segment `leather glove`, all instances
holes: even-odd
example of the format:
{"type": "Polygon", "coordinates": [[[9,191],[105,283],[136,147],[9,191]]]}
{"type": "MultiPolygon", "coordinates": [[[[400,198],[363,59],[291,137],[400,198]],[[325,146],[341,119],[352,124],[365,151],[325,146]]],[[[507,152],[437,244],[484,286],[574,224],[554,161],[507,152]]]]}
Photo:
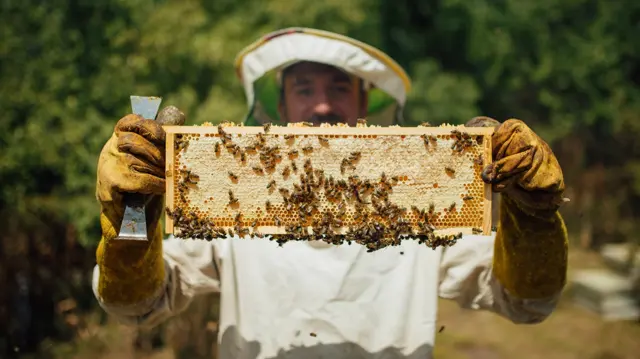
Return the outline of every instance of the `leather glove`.
{"type": "Polygon", "coordinates": [[[514,118],[501,123],[486,117],[477,117],[468,122],[467,127],[496,126],[495,131],[492,137],[492,151],[493,161],[482,171],[482,177],[485,182],[491,184],[494,191],[501,193],[499,222],[494,249],[493,271],[496,277],[510,294],[523,299],[548,298],[560,292],[566,283],[568,240],[567,230],[558,209],[563,201],[564,183],[562,171],[558,162],[550,147],[523,122],[514,118]]]}
{"type": "Polygon", "coordinates": [[[131,114],[118,121],[113,134],[103,148],[98,161],[96,195],[101,207],[100,220],[102,235],[96,254],[97,263],[100,271],[97,293],[106,304],[127,305],[138,304],[151,299],[160,289],[164,281],[164,263],[162,255],[162,230],[160,220],[164,204],[165,180],[165,133],[160,123],[131,114]],[[123,192],[145,194],[147,228],[149,241],[124,241],[114,240],[120,228],[124,212],[123,192]]]}

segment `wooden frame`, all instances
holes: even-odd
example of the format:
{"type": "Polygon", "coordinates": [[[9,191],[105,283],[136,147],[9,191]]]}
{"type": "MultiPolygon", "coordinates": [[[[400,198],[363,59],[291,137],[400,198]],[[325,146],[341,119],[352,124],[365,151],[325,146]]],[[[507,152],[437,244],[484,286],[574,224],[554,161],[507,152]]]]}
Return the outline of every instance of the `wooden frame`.
{"type": "MultiPolygon", "coordinates": [[[[455,142],[459,136],[455,132],[481,139],[467,150],[480,155],[481,162],[467,158],[456,160],[463,164],[471,164],[474,169],[472,174],[467,173],[468,180],[472,180],[476,189],[481,181],[479,172],[492,161],[491,138],[493,128],[481,127],[446,126],[434,127],[380,127],[366,126],[350,127],[342,126],[320,127],[286,126],[288,127],[271,126],[265,136],[263,127],[223,126],[224,131],[235,139],[256,140],[261,133],[265,137],[282,144],[285,135],[307,140],[322,137],[330,140],[341,141],[342,147],[356,141],[395,141],[396,145],[387,148],[387,152],[392,158],[395,148],[402,149],[397,139],[415,144],[418,138],[425,141],[430,136],[437,138],[434,146],[443,141],[455,142]],[[343,139],[353,139],[347,143],[343,139]]],[[[192,137],[188,146],[195,148],[207,146],[221,140],[217,126],[166,126],[165,130],[167,135],[166,158],[166,206],[171,212],[176,209],[177,188],[180,169],[176,167],[180,162],[181,153],[176,147],[177,137],[192,137]]],[[[481,214],[477,209],[467,222],[480,224],[472,227],[467,225],[461,227],[451,226],[444,228],[437,227],[440,234],[458,232],[491,234],[491,186],[482,182],[482,191],[481,214]]],[[[262,234],[285,234],[282,226],[265,225],[258,226],[262,234]]],[[[446,164],[443,149],[439,149],[440,163],[433,157],[426,156],[420,161],[434,161],[433,166],[446,164]]],[[[165,229],[169,233],[174,233],[174,224],[171,216],[167,216],[165,229]]],[[[216,174],[219,183],[223,183],[227,174],[216,174]]],[[[418,177],[414,176],[413,182],[406,180],[407,186],[416,185],[418,177]]],[[[464,157],[451,149],[451,156],[464,157]]],[[[401,161],[405,158],[396,154],[396,159],[401,161]]],[[[275,176],[281,171],[279,169],[270,176],[275,176]]],[[[221,220],[221,227],[232,227],[223,225],[225,221],[221,220]]],[[[226,156],[227,151],[223,146],[222,150],[226,156]]],[[[415,162],[407,161],[411,166],[415,162]]],[[[299,161],[299,168],[304,162],[299,161]]],[[[457,182],[465,182],[461,178],[457,182]]],[[[305,156],[300,152],[300,158],[305,156]]],[[[199,167],[205,166],[200,162],[199,167]]],[[[417,146],[412,147],[417,151],[417,146]]],[[[375,147],[375,143],[369,142],[375,147]]]]}

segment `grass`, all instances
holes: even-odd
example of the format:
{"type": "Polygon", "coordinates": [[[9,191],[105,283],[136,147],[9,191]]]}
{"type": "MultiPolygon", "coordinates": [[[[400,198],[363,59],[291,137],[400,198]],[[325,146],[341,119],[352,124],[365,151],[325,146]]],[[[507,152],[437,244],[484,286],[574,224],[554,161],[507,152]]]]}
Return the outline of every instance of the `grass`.
{"type": "MultiPolygon", "coordinates": [[[[436,335],[435,359],[505,359],[510,358],[537,359],[628,359],[637,358],[640,351],[640,324],[625,322],[605,322],[597,315],[577,306],[565,295],[555,313],[546,321],[538,325],[516,325],[493,314],[460,309],[455,302],[440,300],[438,320],[440,326],[445,326],[444,330],[436,335]]],[[[47,343],[52,359],[117,359],[180,359],[174,357],[170,349],[135,351],[132,344],[135,333],[130,329],[111,323],[105,326],[91,325],[79,332],[78,339],[74,343],[57,344],[47,343]]],[[[569,260],[570,267],[569,274],[580,268],[595,268],[603,266],[601,260],[597,254],[573,250],[569,260]]]]}

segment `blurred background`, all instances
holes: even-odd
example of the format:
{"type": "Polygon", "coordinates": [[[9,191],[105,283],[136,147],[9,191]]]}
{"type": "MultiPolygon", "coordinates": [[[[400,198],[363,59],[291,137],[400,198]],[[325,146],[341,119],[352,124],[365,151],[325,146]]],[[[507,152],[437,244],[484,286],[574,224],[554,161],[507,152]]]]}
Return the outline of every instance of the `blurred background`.
{"type": "Polygon", "coordinates": [[[445,327],[436,337],[436,358],[558,358],[615,359],[640,358],[638,290],[640,260],[632,263],[640,238],[640,47],[640,2],[635,0],[598,1],[594,0],[210,0],[1,0],[0,5],[0,341],[0,358],[204,358],[214,348],[204,339],[196,349],[183,343],[185,332],[215,338],[216,297],[205,299],[212,315],[201,323],[181,323],[179,318],[154,331],[141,333],[114,323],[97,306],[89,286],[99,236],[98,207],[94,194],[97,157],[118,119],[130,111],[130,94],[158,95],[186,112],[189,124],[243,120],[246,109],[244,94],[232,68],[236,53],[265,33],[289,26],[308,26],[345,34],[385,50],[407,69],[415,84],[405,115],[410,121],[459,124],[481,114],[503,121],[512,117],[523,119],[552,146],[563,166],[569,202],[562,210],[571,234],[570,281],[559,309],[543,324],[519,327],[493,315],[462,310],[442,300],[438,323],[445,327]]]}

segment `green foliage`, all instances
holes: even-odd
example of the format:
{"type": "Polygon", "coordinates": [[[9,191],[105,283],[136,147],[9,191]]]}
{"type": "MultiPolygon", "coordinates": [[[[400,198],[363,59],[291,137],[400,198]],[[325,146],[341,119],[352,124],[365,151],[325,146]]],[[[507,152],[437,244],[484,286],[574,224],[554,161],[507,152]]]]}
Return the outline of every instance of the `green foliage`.
{"type": "Polygon", "coordinates": [[[415,82],[412,91],[409,96],[406,110],[407,116],[415,123],[428,122],[434,125],[444,123],[461,124],[479,114],[478,102],[482,93],[477,84],[471,76],[462,73],[446,72],[433,60],[425,60],[415,64],[412,69],[412,77],[415,82]]]}

